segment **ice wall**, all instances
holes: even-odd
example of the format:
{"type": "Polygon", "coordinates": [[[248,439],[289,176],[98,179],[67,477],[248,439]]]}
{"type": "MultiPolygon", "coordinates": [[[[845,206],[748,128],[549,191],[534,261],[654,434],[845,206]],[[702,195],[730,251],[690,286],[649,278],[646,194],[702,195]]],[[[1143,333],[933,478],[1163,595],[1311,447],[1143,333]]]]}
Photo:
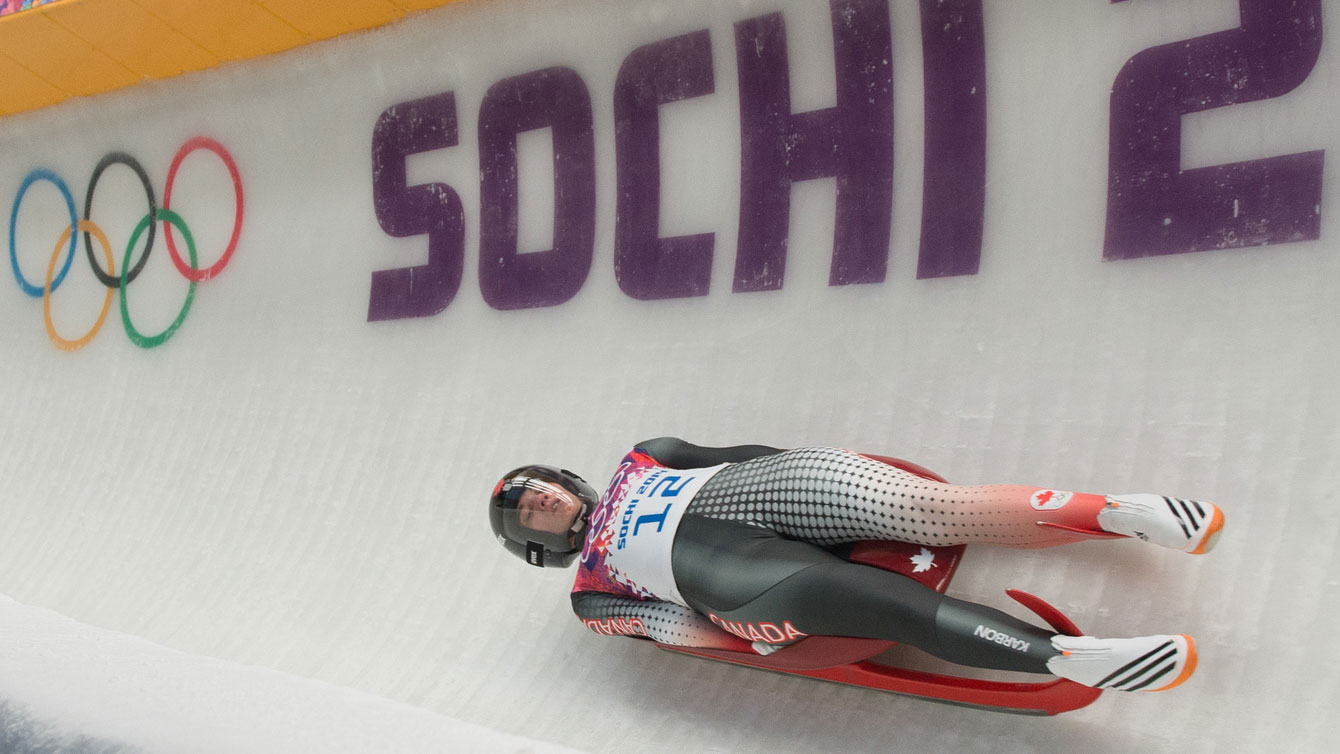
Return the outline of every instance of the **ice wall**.
{"type": "MultiPolygon", "coordinates": [[[[379,31],[10,118],[0,123],[0,187],[8,198],[12,282],[1,285],[0,595],[175,650],[352,688],[506,734],[585,751],[888,751],[1325,751],[1334,739],[1340,655],[1323,637],[1340,616],[1334,457],[1340,450],[1340,402],[1329,374],[1337,358],[1334,160],[1335,18],[1313,1],[783,2],[462,1],[379,31]],[[1196,560],[1128,543],[1093,543],[1047,552],[971,549],[950,593],[1010,609],[1002,589],[1016,586],[1048,598],[1093,634],[1194,633],[1203,649],[1198,677],[1167,695],[1106,696],[1087,709],[1048,721],[993,715],[691,660],[586,632],[569,614],[566,574],[526,568],[491,542],[482,502],[499,474],[526,461],[551,461],[600,479],[635,440],[669,433],[704,443],[832,444],[909,457],[960,483],[1007,481],[1103,492],[1153,491],[1221,502],[1229,531],[1213,554],[1196,560]],[[122,295],[95,277],[82,232],[72,251],[61,230],[86,216],[100,270],[135,269],[148,239],[150,195],[161,214],[149,259],[122,295]],[[62,280],[44,314],[43,279],[62,280]]],[[[40,672],[47,655],[8,652],[0,678],[40,672]]],[[[32,709],[34,690],[10,683],[0,698],[13,709],[32,709]]]]}

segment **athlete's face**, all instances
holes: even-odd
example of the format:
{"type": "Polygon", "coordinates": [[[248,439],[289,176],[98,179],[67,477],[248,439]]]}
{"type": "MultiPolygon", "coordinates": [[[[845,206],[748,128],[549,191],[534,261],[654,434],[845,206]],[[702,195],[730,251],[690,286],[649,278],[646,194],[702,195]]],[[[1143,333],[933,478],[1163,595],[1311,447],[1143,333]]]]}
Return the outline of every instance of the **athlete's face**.
{"type": "Polygon", "coordinates": [[[583,508],[580,502],[570,491],[558,486],[531,482],[533,484],[524,490],[518,502],[519,519],[522,525],[535,530],[551,533],[560,534],[568,533],[583,508]]]}

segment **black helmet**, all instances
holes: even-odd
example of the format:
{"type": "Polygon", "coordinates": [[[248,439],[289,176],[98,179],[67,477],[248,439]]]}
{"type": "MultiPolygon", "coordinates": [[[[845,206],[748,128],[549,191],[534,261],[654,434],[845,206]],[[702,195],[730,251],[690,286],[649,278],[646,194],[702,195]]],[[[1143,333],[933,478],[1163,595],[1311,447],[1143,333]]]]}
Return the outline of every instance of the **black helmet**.
{"type": "Polygon", "coordinates": [[[536,566],[568,567],[582,549],[587,522],[597,503],[598,496],[589,484],[572,472],[544,465],[530,465],[513,470],[503,477],[494,488],[489,507],[490,520],[494,534],[507,550],[536,566]],[[521,523],[519,506],[523,493],[528,490],[553,494],[564,493],[581,506],[570,528],[562,533],[552,533],[531,528],[521,523]]]}

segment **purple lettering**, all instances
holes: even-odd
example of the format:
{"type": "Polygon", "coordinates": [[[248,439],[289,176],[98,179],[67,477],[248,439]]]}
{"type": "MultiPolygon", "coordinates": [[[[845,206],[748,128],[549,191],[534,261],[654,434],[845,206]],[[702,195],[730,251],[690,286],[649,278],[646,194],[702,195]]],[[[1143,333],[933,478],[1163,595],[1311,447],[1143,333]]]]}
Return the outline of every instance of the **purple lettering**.
{"type": "Polygon", "coordinates": [[[829,285],[882,282],[885,277],[890,243],[893,163],[893,107],[890,18],[887,0],[830,0],[835,50],[837,106],[824,110],[792,114],[784,20],[778,13],[738,22],[735,29],[739,77],[742,151],[739,237],[734,279],[734,291],[776,290],[783,285],[789,217],[790,184],[795,181],[837,176],[836,227],[829,285]]]}
{"type": "Polygon", "coordinates": [[[922,221],[917,279],[976,274],[980,266],[985,198],[986,118],[986,86],[984,25],[981,0],[921,0],[921,15],[925,92],[925,126],[922,221]]]}
{"type": "Polygon", "coordinates": [[[666,238],[658,238],[660,193],[659,126],[659,105],[713,93],[714,85],[709,31],[704,30],[640,47],[629,54],[620,67],[614,90],[615,138],[617,172],[617,194],[615,236],[615,275],[621,289],[630,297],[646,300],[706,295],[709,289],[714,240],[712,233],[666,238]]]}
{"type": "Polygon", "coordinates": [[[1323,154],[1321,150],[1188,170],[1181,169],[1181,115],[1282,96],[1304,82],[1318,59],[1322,41],[1321,0],[1240,0],[1241,28],[1144,50],[1129,60],[1118,75],[1111,94],[1108,208],[1104,257],[1109,260],[1319,239],[1323,154]]]}
{"type": "Polygon", "coordinates": [[[374,127],[372,142],[372,177],[375,214],[382,229],[394,238],[428,234],[428,261],[423,265],[372,272],[368,321],[430,316],[444,310],[457,292],[463,272],[464,254],[464,229],[462,203],[454,190],[443,183],[407,187],[405,156],[457,145],[457,127],[453,93],[448,92],[398,104],[384,111],[374,127]]]}
{"type": "Polygon", "coordinates": [[[489,306],[501,310],[553,306],[569,300],[580,290],[589,272],[594,250],[595,192],[593,117],[589,94],[580,76],[570,68],[554,67],[507,79],[492,85],[480,106],[479,125],[481,175],[481,232],[480,289],[489,306]],[[518,252],[517,133],[548,127],[552,132],[555,191],[552,250],[523,253],[518,252]]]}

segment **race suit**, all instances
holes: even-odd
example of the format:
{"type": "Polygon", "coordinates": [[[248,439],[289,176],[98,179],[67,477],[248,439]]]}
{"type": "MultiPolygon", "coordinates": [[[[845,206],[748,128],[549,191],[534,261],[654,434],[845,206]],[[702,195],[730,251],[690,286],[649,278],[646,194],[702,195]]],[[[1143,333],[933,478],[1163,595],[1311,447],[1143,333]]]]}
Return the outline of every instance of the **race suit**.
{"type": "Polygon", "coordinates": [[[1085,538],[1102,497],[1008,485],[965,487],[936,482],[852,452],[834,448],[806,448],[784,451],[759,445],[705,449],[670,437],[640,443],[625,457],[591,516],[572,594],[573,609],[587,627],[601,634],[643,637],[665,644],[766,653],[811,634],[890,640],[915,646],[943,659],[977,667],[1045,673],[1054,631],[1034,626],[995,609],[945,596],[902,575],[844,560],[841,545],[862,540],[896,540],[928,545],[985,542],[1025,547],[1049,546],[1085,538]]]}

